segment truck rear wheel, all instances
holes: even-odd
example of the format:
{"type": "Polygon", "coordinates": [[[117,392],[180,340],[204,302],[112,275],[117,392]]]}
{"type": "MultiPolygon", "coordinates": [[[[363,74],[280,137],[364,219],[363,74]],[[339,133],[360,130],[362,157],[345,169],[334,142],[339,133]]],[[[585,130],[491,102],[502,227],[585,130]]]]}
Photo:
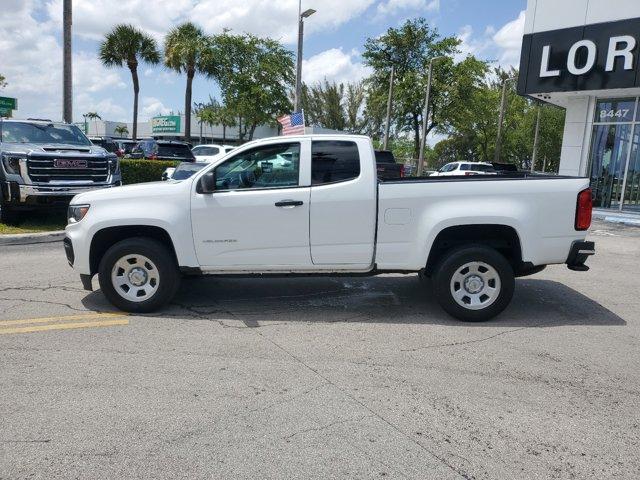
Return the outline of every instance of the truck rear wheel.
{"type": "Polygon", "coordinates": [[[434,277],[434,288],[437,300],[445,311],[459,320],[473,322],[485,321],[493,318],[502,312],[509,304],[513,295],[515,284],[513,269],[505,257],[494,249],[480,245],[473,245],[459,248],[451,251],[442,259],[436,270],[434,277]]]}
{"type": "Polygon", "coordinates": [[[153,239],[140,237],[120,241],[107,250],[99,265],[99,281],[101,289],[109,301],[118,308],[125,311],[135,313],[145,313],[155,311],[171,301],[178,289],[180,281],[180,275],[173,254],[161,243],[153,239]]]}

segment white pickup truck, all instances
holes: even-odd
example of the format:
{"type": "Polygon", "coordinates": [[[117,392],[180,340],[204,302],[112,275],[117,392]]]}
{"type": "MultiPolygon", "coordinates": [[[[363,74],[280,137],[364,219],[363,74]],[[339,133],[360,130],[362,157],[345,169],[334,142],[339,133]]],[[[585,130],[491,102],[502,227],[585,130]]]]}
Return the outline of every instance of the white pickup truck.
{"type": "Polygon", "coordinates": [[[466,321],[482,321],[493,317],[505,309],[512,297],[515,277],[537,273],[549,264],[567,264],[572,270],[586,270],[585,261],[594,251],[594,244],[584,240],[591,221],[591,196],[587,178],[517,174],[412,178],[378,181],[373,145],[369,137],[349,135],[315,135],[264,139],[245,144],[186,180],[134,185],[81,194],[72,199],[64,244],[69,262],[80,275],[84,288],[91,290],[91,278],[98,273],[101,290],[116,307],[129,312],[150,312],[158,309],[175,297],[182,275],[372,275],[386,273],[419,273],[422,278],[430,278],[438,301],[449,314],[466,321]]]}

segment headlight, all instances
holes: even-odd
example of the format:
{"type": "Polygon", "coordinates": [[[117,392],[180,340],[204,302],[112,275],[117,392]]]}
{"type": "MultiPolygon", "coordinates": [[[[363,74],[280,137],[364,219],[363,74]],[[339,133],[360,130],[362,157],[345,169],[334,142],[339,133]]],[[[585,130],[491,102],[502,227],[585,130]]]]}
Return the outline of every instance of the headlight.
{"type": "Polygon", "coordinates": [[[20,160],[25,157],[19,155],[11,154],[2,155],[2,163],[5,170],[8,174],[13,174],[20,175],[20,160]]]}
{"type": "Polygon", "coordinates": [[[114,157],[110,157],[108,161],[109,169],[109,173],[112,174],[116,174],[119,170],[119,160],[115,155],[114,157]]]}
{"type": "Polygon", "coordinates": [[[71,224],[79,222],[84,218],[90,209],[90,205],[86,204],[87,205],[70,205],[68,209],[68,223],[71,224]]]}

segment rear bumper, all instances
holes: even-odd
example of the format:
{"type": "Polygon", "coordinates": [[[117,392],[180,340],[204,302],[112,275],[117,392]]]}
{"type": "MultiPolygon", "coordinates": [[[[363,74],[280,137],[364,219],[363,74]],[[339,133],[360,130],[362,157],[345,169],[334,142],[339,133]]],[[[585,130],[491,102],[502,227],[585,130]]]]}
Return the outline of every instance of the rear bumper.
{"type": "Polygon", "coordinates": [[[588,257],[595,254],[595,243],[591,241],[577,241],[572,244],[570,252],[566,262],[568,269],[576,271],[588,271],[589,267],[584,264],[588,258],[588,257]]]}

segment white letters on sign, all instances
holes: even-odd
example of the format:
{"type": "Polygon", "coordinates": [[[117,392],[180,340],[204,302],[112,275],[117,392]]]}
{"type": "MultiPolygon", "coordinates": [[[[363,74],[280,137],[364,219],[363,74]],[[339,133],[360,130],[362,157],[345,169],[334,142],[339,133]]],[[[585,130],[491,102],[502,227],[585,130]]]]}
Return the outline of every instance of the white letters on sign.
{"type": "Polygon", "coordinates": [[[590,40],[582,40],[575,43],[569,50],[567,62],[567,68],[570,73],[574,75],[582,75],[590,71],[594,67],[596,59],[597,48],[594,42],[590,40]],[[576,67],[576,57],[577,53],[580,48],[587,48],[588,54],[586,64],[582,67],[576,67]]]}
{"type": "Polygon", "coordinates": [[[634,37],[627,35],[622,36],[612,37],[609,42],[609,46],[608,51],[605,71],[609,72],[614,70],[615,60],[618,57],[624,57],[624,70],[633,70],[633,51],[636,45],[636,41],[634,37]],[[625,44],[625,48],[618,48],[621,43],[625,44]]]}
{"type": "Polygon", "coordinates": [[[549,61],[551,46],[547,45],[543,47],[542,54],[542,59],[540,73],[540,77],[555,77],[560,76],[560,70],[549,70],[549,61]]]}
{"type": "MultiPolygon", "coordinates": [[[[573,44],[569,50],[566,63],[568,72],[574,75],[584,75],[590,72],[595,67],[598,55],[598,50],[596,45],[592,40],[584,39],[573,44]],[[587,52],[587,58],[585,64],[579,68],[576,63],[579,51],[584,48],[587,52]]],[[[613,36],[609,40],[606,61],[604,68],[606,72],[614,72],[616,64],[616,59],[620,58],[624,59],[623,70],[634,70],[634,52],[638,43],[635,37],[628,35],[613,36]]],[[[542,50],[540,70],[539,74],[540,78],[559,77],[563,72],[558,69],[551,69],[550,62],[552,45],[544,45],[542,50]]]]}

